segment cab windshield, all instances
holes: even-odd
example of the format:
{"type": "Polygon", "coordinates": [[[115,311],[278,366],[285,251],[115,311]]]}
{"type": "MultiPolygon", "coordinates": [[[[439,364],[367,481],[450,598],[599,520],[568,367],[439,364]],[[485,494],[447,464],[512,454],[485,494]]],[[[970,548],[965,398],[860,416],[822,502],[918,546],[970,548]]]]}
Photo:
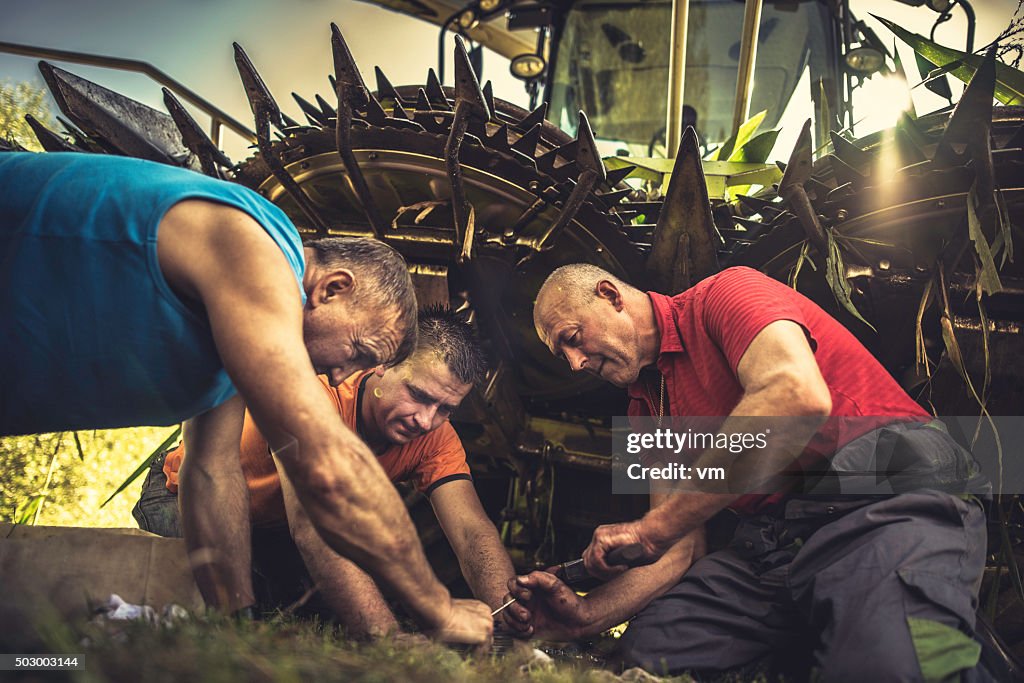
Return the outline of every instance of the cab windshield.
{"type": "MultiPolygon", "coordinates": [[[[672,4],[667,0],[640,0],[626,3],[609,0],[582,0],[569,10],[555,60],[551,93],[551,119],[563,129],[575,134],[576,111],[585,110],[598,138],[618,143],[617,152],[644,155],[664,143],[672,4]]],[[[819,79],[834,79],[835,37],[828,10],[817,2],[765,3],[762,10],[750,113],[768,111],[762,129],[777,125],[801,81],[806,89],[797,94],[809,103],[819,79]]],[[[690,0],[683,102],[697,110],[697,128],[705,143],[722,142],[731,135],[744,4],[730,0],[690,0]]],[[[826,92],[833,86],[826,81],[826,92]]]]}

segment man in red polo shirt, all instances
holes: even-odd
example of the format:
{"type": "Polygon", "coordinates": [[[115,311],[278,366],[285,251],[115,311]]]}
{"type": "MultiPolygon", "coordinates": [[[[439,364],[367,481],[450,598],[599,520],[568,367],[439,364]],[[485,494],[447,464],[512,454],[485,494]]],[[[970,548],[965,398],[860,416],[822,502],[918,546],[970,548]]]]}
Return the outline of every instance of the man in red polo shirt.
{"type": "MultiPolygon", "coordinates": [[[[473,485],[463,446],[448,418],[485,372],[484,356],[470,326],[449,310],[435,308],[419,312],[417,350],[406,360],[389,370],[357,372],[333,388],[324,376],[320,382],[343,422],[366,442],[392,483],[411,481],[419,491],[427,495],[475,596],[495,610],[501,603],[507,581],[515,571],[495,527],[485,513],[473,485]]],[[[374,581],[356,565],[332,551],[318,535],[290,488],[284,485],[264,437],[247,414],[243,428],[240,448],[242,468],[249,490],[250,519],[253,531],[253,562],[258,596],[265,607],[285,606],[302,598],[311,585],[318,591],[311,605],[315,611],[337,618],[353,637],[375,636],[398,630],[398,622],[374,581]]],[[[141,528],[166,536],[179,536],[177,493],[178,471],[186,454],[180,445],[152,468],[134,512],[141,528]]]]}
{"type": "Polygon", "coordinates": [[[783,419],[790,434],[745,463],[770,462],[763,475],[778,475],[802,460],[816,443],[832,442],[826,462],[836,469],[865,467],[884,445],[919,471],[933,473],[897,495],[804,496],[785,489],[770,495],[748,495],[754,489],[652,493],[652,510],[639,521],[599,527],[583,556],[589,572],[611,580],[582,599],[551,574],[538,572],[509,581],[509,591],[521,601],[508,610],[524,632],[551,638],[572,638],[595,633],[634,616],[623,642],[626,659],[657,673],[720,672],[771,660],[776,669],[794,669],[791,654],[798,651],[825,680],[936,680],[978,668],[978,647],[973,639],[974,613],[985,553],[984,513],[976,497],[953,496],[926,485],[930,481],[952,482],[960,494],[986,491],[968,455],[902,389],[844,327],[801,294],[749,268],[729,268],[672,297],[639,291],[595,266],[577,264],[557,269],[542,286],[533,313],[539,338],[576,371],[587,371],[629,391],[629,416],[720,416],[734,422],[744,416],[783,419]],[[740,522],[729,548],[705,555],[704,523],[727,506],[738,513],[740,522]],[[624,570],[605,561],[611,549],[638,544],[650,565],[624,570]]]}

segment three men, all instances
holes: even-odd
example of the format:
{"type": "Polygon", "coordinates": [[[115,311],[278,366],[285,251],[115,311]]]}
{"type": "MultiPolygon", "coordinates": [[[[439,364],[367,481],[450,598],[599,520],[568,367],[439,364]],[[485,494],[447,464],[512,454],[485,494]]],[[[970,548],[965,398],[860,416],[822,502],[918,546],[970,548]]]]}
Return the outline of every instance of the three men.
{"type": "MultiPolygon", "coordinates": [[[[824,680],[937,680],[963,672],[979,673],[978,648],[972,639],[976,601],[985,554],[984,513],[975,496],[955,496],[924,487],[891,496],[804,497],[783,489],[772,495],[743,495],[743,490],[652,493],[652,510],[639,521],[599,527],[583,557],[590,573],[612,579],[582,599],[550,573],[538,572],[509,581],[509,591],[523,603],[508,608],[522,633],[565,638],[595,633],[637,614],[623,638],[627,660],[656,672],[718,672],[773,658],[780,667],[793,651],[803,652],[824,680]],[[738,513],[740,523],[729,548],[705,555],[704,522],[726,506],[738,513]],[[605,561],[611,549],[638,545],[651,565],[624,571],[605,561]]],[[[642,292],[594,266],[578,264],[556,269],[539,292],[533,315],[539,337],[576,371],[588,371],[630,391],[629,416],[721,416],[728,422],[741,416],[790,417],[796,431],[756,456],[770,462],[773,475],[795,463],[805,444],[828,433],[837,449],[819,456],[836,466],[896,442],[899,456],[926,470],[935,463],[947,463],[961,478],[952,482],[965,494],[986,491],[967,455],[897,384],[847,330],[803,295],[749,268],[728,268],[674,297],[642,292]],[[866,418],[870,428],[843,434],[830,420],[866,418]]]]}
{"type": "MultiPolygon", "coordinates": [[[[485,371],[484,357],[471,327],[447,309],[427,309],[419,315],[417,351],[392,369],[357,372],[334,388],[321,376],[325,390],[345,424],[365,440],[393,482],[410,481],[429,498],[475,596],[493,608],[500,606],[507,580],[514,575],[512,564],[493,524],[485,514],[472,483],[464,449],[448,419],[485,371]]],[[[250,515],[254,530],[254,550],[263,562],[254,563],[258,571],[293,574],[280,579],[291,585],[300,584],[290,557],[296,551],[280,541],[280,528],[287,524],[322,603],[354,636],[370,636],[395,631],[399,625],[374,581],[355,565],[332,552],[318,536],[287,485],[283,497],[281,481],[265,440],[247,415],[241,441],[242,466],[250,492],[250,515]]],[[[164,535],[177,535],[176,489],[177,473],[185,453],[181,446],[169,454],[161,468],[150,474],[135,514],[143,528],[164,535]]]]}
{"type": "Polygon", "coordinates": [[[238,453],[244,410],[248,408],[288,476],[313,526],[328,545],[356,562],[401,599],[422,626],[444,640],[487,641],[493,624],[483,603],[453,600],[430,570],[405,509],[372,452],[338,418],[316,377],[319,372],[338,382],[355,370],[402,361],[415,343],[415,305],[409,276],[398,253],[366,240],[322,240],[304,248],[294,227],[280,209],[250,190],[170,166],[109,155],[0,153],[0,354],[0,374],[5,380],[0,403],[0,434],[185,422],[184,439],[191,457],[181,473],[182,520],[198,586],[208,604],[233,612],[253,603],[246,490],[238,453]]]}

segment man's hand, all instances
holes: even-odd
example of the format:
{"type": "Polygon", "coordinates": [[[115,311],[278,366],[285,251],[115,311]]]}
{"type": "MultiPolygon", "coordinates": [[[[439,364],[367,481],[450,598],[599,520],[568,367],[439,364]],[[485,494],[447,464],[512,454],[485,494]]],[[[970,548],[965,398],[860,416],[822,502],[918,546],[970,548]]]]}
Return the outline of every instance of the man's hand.
{"type": "Polygon", "coordinates": [[[435,630],[429,633],[432,638],[441,642],[475,645],[490,644],[493,632],[493,620],[491,616],[491,609],[485,604],[476,600],[460,599],[452,599],[451,604],[451,610],[446,620],[435,630]]]}
{"type": "Polygon", "coordinates": [[[665,550],[652,543],[644,534],[642,520],[631,522],[600,526],[595,529],[591,542],[583,554],[584,564],[588,572],[593,576],[604,580],[608,580],[624,572],[628,567],[624,565],[613,565],[608,563],[608,554],[617,548],[628,546],[640,546],[643,550],[639,564],[648,564],[658,559],[665,550]]]}
{"type": "Polygon", "coordinates": [[[507,621],[517,634],[549,640],[566,641],[580,637],[591,622],[587,601],[579,596],[566,584],[553,574],[543,571],[535,571],[528,575],[511,578],[508,582],[510,597],[515,597],[519,602],[508,607],[503,614],[509,614],[507,621]]]}

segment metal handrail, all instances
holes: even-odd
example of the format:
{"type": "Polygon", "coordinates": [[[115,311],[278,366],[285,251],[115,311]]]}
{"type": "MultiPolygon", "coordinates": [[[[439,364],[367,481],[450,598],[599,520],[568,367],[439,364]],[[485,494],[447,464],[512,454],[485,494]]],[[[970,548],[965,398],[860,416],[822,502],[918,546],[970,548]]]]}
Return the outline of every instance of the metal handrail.
{"type": "Polygon", "coordinates": [[[210,136],[216,146],[220,147],[221,126],[226,126],[251,143],[256,143],[256,134],[240,122],[193,91],[150,64],[139,60],[119,58],[57,49],[45,48],[0,41],[0,51],[12,54],[142,73],[173,92],[211,117],[210,136]]]}

